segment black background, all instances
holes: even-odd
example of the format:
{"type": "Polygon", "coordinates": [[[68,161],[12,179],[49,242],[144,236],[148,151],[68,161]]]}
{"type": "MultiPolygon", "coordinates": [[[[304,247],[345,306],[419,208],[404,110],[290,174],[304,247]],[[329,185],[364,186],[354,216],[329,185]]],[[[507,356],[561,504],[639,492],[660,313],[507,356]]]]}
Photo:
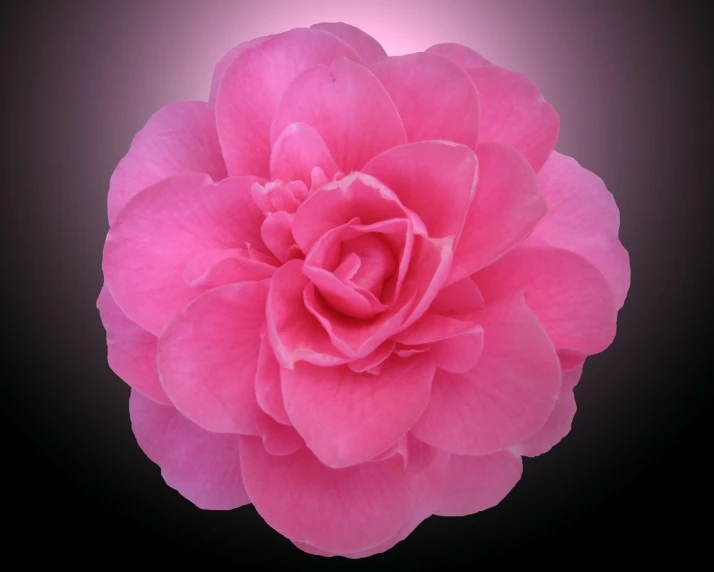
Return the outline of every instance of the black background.
{"type": "MultiPolygon", "coordinates": [[[[135,45],[132,59],[121,55],[121,42],[105,43],[105,36],[120,37],[141,9],[140,2],[22,2],[2,16],[2,43],[4,135],[2,233],[5,253],[0,265],[5,289],[3,314],[8,317],[2,352],[9,359],[2,378],[3,466],[4,516],[12,529],[5,553],[17,552],[25,560],[61,564],[231,564],[252,569],[288,565],[304,567],[407,567],[420,563],[444,566],[535,563],[568,569],[598,560],[617,565],[624,558],[650,562],[668,555],[686,563],[702,547],[709,522],[710,394],[706,391],[713,380],[709,357],[713,349],[711,259],[713,96],[708,17],[696,4],[643,2],[542,2],[544,19],[555,18],[569,34],[566,48],[587,53],[599,81],[609,81],[602,110],[589,111],[590,123],[616,121],[623,127],[610,142],[601,135],[590,147],[565,130],[558,148],[571,153],[606,180],[623,213],[621,237],[631,256],[633,284],[618,323],[618,338],[605,353],[588,359],[576,396],[579,407],[571,434],[548,454],[524,461],[524,477],[499,507],[467,518],[431,518],[390,552],[366,560],[322,559],[301,553],[260,519],[251,506],[228,512],[202,512],[163,483],[159,469],[144,456],[131,433],[127,408],[129,389],[107,368],[104,332],[94,305],[102,281],[100,260],[106,226],[105,201],[109,176],[136,131],[160,102],[148,101],[145,108],[113,118],[116,138],[97,138],[119,107],[113,89],[132,81],[131,68],[142,61],[135,45]]],[[[149,3],[154,14],[163,10],[170,17],[171,3],[149,3]]],[[[142,92],[140,81],[122,89],[142,92]]]]}

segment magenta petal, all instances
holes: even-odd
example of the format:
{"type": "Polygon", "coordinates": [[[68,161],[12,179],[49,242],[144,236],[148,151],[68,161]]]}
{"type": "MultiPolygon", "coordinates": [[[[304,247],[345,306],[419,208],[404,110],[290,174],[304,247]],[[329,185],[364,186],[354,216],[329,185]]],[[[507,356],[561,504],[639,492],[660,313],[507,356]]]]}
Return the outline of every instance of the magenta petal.
{"type": "Polygon", "coordinates": [[[519,246],[495,263],[477,274],[474,279],[481,288],[487,303],[517,292],[525,292],[528,305],[540,321],[557,350],[569,350],[588,355],[599,353],[608,347],[615,337],[617,312],[612,291],[603,275],[583,257],[566,250],[544,246],[519,246]]]}
{"type": "Polygon", "coordinates": [[[518,444],[532,435],[545,424],[555,404],[561,383],[560,364],[550,339],[521,296],[511,297],[489,305],[481,311],[479,321],[484,330],[482,354],[475,367],[467,373],[456,374],[437,369],[430,402],[422,417],[412,430],[415,437],[433,446],[455,454],[472,455],[484,455],[500,451],[518,444]]]}
{"type": "Polygon", "coordinates": [[[303,293],[309,283],[303,272],[303,260],[291,260],[277,270],[272,279],[267,304],[267,332],[276,357],[283,367],[292,367],[298,361],[304,360],[318,365],[331,366],[342,364],[349,360],[338,352],[332,344],[327,334],[318,321],[304,306],[303,293]]]}
{"type": "Polygon", "coordinates": [[[611,286],[618,309],[622,307],[630,284],[629,256],[618,238],[620,218],[619,210],[612,195],[598,176],[580,166],[575,159],[553,152],[538,173],[538,185],[548,203],[548,212],[523,244],[546,244],[572,251],[583,256],[601,271],[611,286]]]}
{"type": "Polygon", "coordinates": [[[338,171],[335,161],[322,138],[316,129],[304,123],[291,123],[285,127],[273,144],[270,159],[270,178],[285,181],[301,180],[309,187],[312,182],[312,172],[315,167],[319,167],[328,180],[332,179],[338,171]]]}
{"type": "Polygon", "coordinates": [[[540,169],[554,148],[558,137],[560,122],[559,117],[552,105],[546,102],[535,83],[523,74],[492,65],[467,70],[478,90],[481,110],[481,119],[479,135],[479,142],[501,142],[510,144],[524,155],[535,171],[540,169]]]}
{"type": "Polygon", "coordinates": [[[280,374],[280,366],[275,357],[274,353],[267,337],[262,338],[258,359],[258,362],[255,383],[255,391],[258,404],[262,410],[278,422],[285,425],[290,425],[290,421],[285,410],[282,393],[280,374]]]}
{"type": "Polygon", "coordinates": [[[167,484],[201,509],[210,510],[230,510],[250,503],[243,484],[240,457],[239,436],[205,431],[181,415],[174,407],[157,404],[133,390],[129,402],[132,429],[139,445],[146,455],[161,468],[162,475],[167,484]]]}
{"type": "Polygon", "coordinates": [[[363,31],[351,25],[340,22],[329,23],[323,22],[311,26],[311,29],[317,29],[325,31],[334,35],[352,47],[357,53],[365,64],[370,65],[387,57],[386,52],[377,40],[363,31]]]}
{"type": "Polygon", "coordinates": [[[428,403],[434,371],[433,362],[422,354],[408,359],[392,358],[382,363],[378,374],[356,373],[347,367],[323,368],[304,363],[296,364],[294,369],[281,369],[282,387],[286,410],[293,425],[303,438],[310,449],[325,465],[335,468],[354,465],[368,461],[382,453],[398,440],[417,420],[428,403]]]}
{"type": "Polygon", "coordinates": [[[463,232],[455,249],[453,268],[450,282],[463,278],[484,267],[504,254],[527,236],[547,211],[547,205],[539,191],[535,174],[530,166],[519,153],[507,145],[495,143],[478,144],[476,151],[479,162],[479,179],[475,195],[468,212],[463,232]]]}
{"type": "Polygon", "coordinates": [[[491,63],[474,50],[466,46],[453,43],[441,43],[427,48],[426,53],[435,53],[448,58],[452,60],[465,69],[484,67],[491,63]]]}
{"type": "Polygon", "coordinates": [[[265,304],[268,287],[267,282],[248,282],[227,285],[206,292],[186,307],[167,327],[159,339],[158,352],[159,370],[163,386],[176,408],[195,423],[209,431],[248,434],[256,435],[255,419],[260,412],[255,395],[255,382],[262,331],[265,321],[265,304]]]}
{"type": "Polygon", "coordinates": [[[330,469],[318,461],[308,449],[304,448],[289,456],[273,456],[266,452],[259,439],[243,437],[241,441],[241,461],[246,489],[257,511],[271,527],[294,542],[309,544],[328,553],[351,553],[369,549],[391,538],[400,528],[407,518],[413,493],[411,475],[402,470],[401,460],[396,458],[339,469],[330,469]]]}
{"type": "Polygon", "coordinates": [[[198,256],[210,250],[253,247],[264,248],[260,236],[260,226],[264,217],[251,198],[250,187],[256,179],[252,177],[230,178],[212,186],[207,175],[185,174],[168,178],[136,195],[123,210],[108,234],[104,249],[103,268],[107,285],[117,303],[129,318],[153,334],[158,335],[166,323],[188,303],[202,292],[202,288],[195,288],[186,283],[184,273],[188,264],[198,256]]]}
{"type": "Polygon", "coordinates": [[[454,62],[438,54],[421,52],[407,55],[390,57],[381,61],[370,68],[383,84],[396,106],[404,124],[409,141],[446,140],[472,147],[476,144],[479,130],[479,99],[477,91],[468,74],[454,62]]]}
{"type": "Polygon", "coordinates": [[[317,66],[304,72],[294,80],[285,92],[275,115],[271,129],[271,141],[275,142],[286,127],[292,123],[302,122],[312,126],[318,131],[341,171],[347,173],[361,169],[369,159],[383,151],[407,141],[404,126],[394,104],[382,85],[370,70],[348,59],[341,58],[334,61],[329,67],[317,66]]]}
{"type": "Polygon", "coordinates": [[[111,369],[125,382],[131,387],[147,397],[159,403],[169,405],[171,402],[160,383],[156,362],[157,350],[157,337],[142,328],[127,318],[115,302],[106,286],[103,286],[98,298],[97,303],[101,319],[107,333],[107,340],[108,362],[111,369]]]}
{"type": "Polygon", "coordinates": [[[213,106],[204,102],[181,102],[168,105],[155,113],[133,139],[129,151],[116,168],[111,178],[108,196],[108,210],[109,222],[112,226],[119,212],[135,194],[167,177],[186,172],[205,173],[215,180],[221,180],[227,175],[218,140],[213,106]]]}
{"type": "Polygon", "coordinates": [[[478,163],[476,155],[470,148],[444,141],[426,141],[399,146],[388,150],[371,159],[362,171],[373,176],[393,191],[405,206],[415,212],[425,224],[430,237],[435,238],[450,236],[457,239],[461,233],[466,215],[475,193],[478,174],[478,163]]]}
{"type": "Polygon", "coordinates": [[[451,455],[448,463],[443,491],[442,503],[436,514],[442,516],[463,516],[476,513],[495,506],[500,503],[520,479],[522,472],[522,462],[520,457],[507,451],[482,456],[473,456],[451,455]]]}
{"type": "Polygon", "coordinates": [[[270,141],[270,130],[276,110],[286,88],[301,72],[319,64],[329,65],[335,58],[346,57],[359,61],[359,57],[352,48],[331,34],[318,30],[295,29],[271,36],[253,48],[244,51],[228,65],[219,87],[216,99],[216,118],[218,135],[228,171],[232,175],[254,175],[269,177],[270,141]]]}

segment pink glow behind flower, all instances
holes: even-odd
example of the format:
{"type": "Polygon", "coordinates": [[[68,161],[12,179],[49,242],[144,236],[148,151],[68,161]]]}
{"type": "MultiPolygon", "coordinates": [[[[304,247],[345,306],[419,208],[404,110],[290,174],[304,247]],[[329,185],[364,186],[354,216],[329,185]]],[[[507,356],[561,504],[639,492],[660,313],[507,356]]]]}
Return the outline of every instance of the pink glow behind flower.
{"type": "Polygon", "coordinates": [[[259,39],[229,52],[215,70],[209,102],[172,104],[153,116],[113,175],[109,192],[110,229],[104,252],[105,285],[98,303],[108,335],[111,366],[133,387],[130,409],[140,447],[162,467],[166,481],[199,506],[225,509],[252,502],[269,524],[307,551],[358,558],[389,549],[431,514],[470,514],[497,504],[521,476],[520,456],[545,453],[568,432],[574,411],[573,392],[586,357],[604,350],[614,338],[616,318],[629,286],[628,256],[618,239],[619,211],[601,179],[553,150],[559,131],[559,117],[529,78],[491,63],[467,47],[439,42],[425,52],[390,58],[364,31],[342,24],[321,24],[259,39]]]}

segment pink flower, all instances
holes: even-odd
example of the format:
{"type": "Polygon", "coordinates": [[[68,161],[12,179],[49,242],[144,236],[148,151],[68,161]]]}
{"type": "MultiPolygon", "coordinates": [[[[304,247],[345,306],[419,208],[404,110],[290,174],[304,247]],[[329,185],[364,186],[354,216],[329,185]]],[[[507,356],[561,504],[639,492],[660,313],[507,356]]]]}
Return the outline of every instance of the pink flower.
{"type": "Polygon", "coordinates": [[[568,433],[575,410],[573,392],[587,356],[603,351],[614,339],[617,313],[629,287],[629,257],[618,239],[619,211],[600,178],[554,150],[560,119],[529,78],[493,65],[465,46],[444,43],[415,54],[389,58],[375,40],[351,25],[324,23],[250,41],[232,50],[217,65],[209,101],[176,103],[159,110],[137,135],[111,178],[108,201],[110,227],[104,252],[105,285],[97,301],[107,333],[109,366],[132,387],[130,414],[138,444],[161,469],[166,482],[202,509],[231,509],[251,502],[271,526],[309,553],[359,558],[389,549],[430,515],[467,515],[497,505],[521,477],[521,456],[545,453],[568,433]]]}

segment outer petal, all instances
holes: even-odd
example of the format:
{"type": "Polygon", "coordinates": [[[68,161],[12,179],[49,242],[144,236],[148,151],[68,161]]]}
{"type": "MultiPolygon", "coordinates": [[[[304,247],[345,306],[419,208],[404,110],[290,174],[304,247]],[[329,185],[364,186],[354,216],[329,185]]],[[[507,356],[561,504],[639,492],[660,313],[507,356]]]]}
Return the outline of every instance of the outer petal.
{"type": "Polygon", "coordinates": [[[583,369],[582,365],[573,369],[563,372],[563,380],[558,400],[546,424],[534,435],[515,448],[520,454],[531,457],[539,455],[548,451],[558,443],[570,432],[576,409],[576,405],[573,388],[578,381],[583,369]]]}
{"type": "Polygon", "coordinates": [[[197,424],[209,431],[248,434],[256,434],[256,417],[260,411],[255,396],[255,382],[262,331],[265,321],[265,304],[268,287],[267,282],[247,282],[227,285],[208,291],[188,305],[168,326],[159,339],[158,354],[159,371],[164,388],[178,410],[197,424]]]}
{"type": "Polygon", "coordinates": [[[479,128],[479,97],[474,85],[466,72],[451,60],[436,54],[423,52],[387,58],[372,66],[372,70],[382,83],[396,105],[405,127],[409,142],[443,139],[470,146],[476,145],[479,128]]]}
{"type": "Polygon", "coordinates": [[[293,425],[305,440],[306,444],[322,463],[333,468],[355,465],[373,459],[386,450],[408,431],[420,416],[428,402],[435,369],[433,361],[421,355],[405,359],[394,357],[381,364],[378,374],[357,373],[345,366],[337,368],[323,368],[304,363],[297,364],[293,370],[281,369],[282,387],[287,413],[293,425]]]}
{"type": "Polygon", "coordinates": [[[487,303],[517,292],[525,292],[528,305],[539,319],[557,350],[570,350],[587,355],[599,353],[608,347],[614,338],[616,329],[617,311],[611,289],[602,274],[584,258],[567,250],[549,247],[523,247],[516,248],[497,262],[477,274],[474,279],[481,289],[487,303]]]}
{"type": "Polygon", "coordinates": [[[476,366],[466,374],[455,374],[437,370],[432,390],[432,397],[424,415],[412,430],[417,439],[454,454],[483,455],[500,451],[518,444],[532,435],[545,424],[555,404],[561,381],[559,360],[551,342],[535,316],[529,309],[522,297],[512,297],[488,306],[481,312],[480,322],[484,329],[484,342],[482,354],[476,366]]]}
{"type": "Polygon", "coordinates": [[[218,434],[205,431],[185,418],[174,407],[157,404],[133,390],[129,402],[132,428],[140,447],[150,459],[161,467],[162,475],[166,483],[200,508],[211,510],[229,510],[250,503],[243,484],[239,448],[239,437],[235,435],[218,434]]]}
{"type": "Polygon", "coordinates": [[[343,469],[330,469],[318,461],[306,447],[289,456],[272,456],[265,451],[259,439],[243,437],[241,441],[241,461],[246,489],[256,509],[269,525],[293,541],[308,544],[330,553],[350,553],[369,549],[391,538],[399,529],[408,517],[412,495],[411,475],[403,471],[401,459],[394,457],[381,462],[367,463],[343,469]]]}
{"type": "Polygon", "coordinates": [[[315,167],[319,167],[330,181],[334,177],[338,170],[336,163],[324,141],[316,129],[304,123],[293,123],[286,126],[272,146],[270,161],[270,171],[271,179],[277,179],[285,181],[301,180],[309,187],[312,181],[312,171],[315,167]]]}
{"type": "Polygon", "coordinates": [[[484,67],[491,63],[474,50],[466,46],[453,43],[441,43],[427,48],[426,52],[431,53],[435,53],[449,58],[465,69],[484,67]]]}
{"type": "Polygon", "coordinates": [[[319,30],[295,29],[268,38],[252,49],[244,51],[228,67],[218,90],[216,101],[216,114],[218,134],[229,175],[245,175],[249,174],[268,177],[270,152],[270,128],[276,110],[286,88],[301,72],[319,64],[329,65],[335,58],[346,57],[359,61],[359,57],[352,48],[331,34],[319,30]]]}
{"type": "Polygon", "coordinates": [[[184,174],[166,179],[136,196],[125,208],[108,234],[104,250],[103,267],[107,285],[117,303],[128,317],[153,334],[158,335],[168,320],[204,290],[186,284],[184,273],[188,264],[197,256],[211,250],[244,247],[248,243],[261,249],[260,227],[263,217],[251,197],[250,188],[255,179],[251,177],[239,177],[226,180],[210,187],[210,180],[206,175],[184,174]]]}
{"type": "Polygon", "coordinates": [[[234,61],[244,52],[250,50],[272,36],[263,36],[255,38],[242,43],[234,47],[223,56],[216,66],[213,73],[209,98],[210,103],[215,104],[218,91],[221,82],[226,72],[230,65],[234,61]]]}
{"type": "Polygon", "coordinates": [[[522,462],[520,457],[508,451],[504,451],[484,456],[470,456],[452,455],[448,464],[443,492],[442,503],[436,514],[442,516],[464,516],[485,510],[500,503],[520,479],[522,472],[522,462]]]}
{"type": "Polygon", "coordinates": [[[559,132],[559,116],[551,105],[545,101],[537,86],[523,74],[492,65],[467,70],[478,90],[481,109],[481,119],[479,135],[480,142],[504,142],[510,144],[524,155],[535,171],[539,170],[555,146],[559,132]]]}
{"type": "Polygon", "coordinates": [[[157,338],[130,320],[126,316],[116,304],[107,288],[103,286],[98,298],[97,303],[102,322],[107,332],[108,362],[110,367],[122,380],[145,396],[161,404],[171,404],[161,385],[156,364],[157,346],[157,338]]]}
{"type": "Polygon", "coordinates": [[[275,142],[286,127],[293,123],[302,122],[312,126],[319,132],[341,171],[347,173],[361,169],[370,158],[387,149],[407,141],[403,123],[393,102],[379,81],[370,70],[345,58],[336,59],[330,66],[317,66],[304,72],[294,80],[285,92],[276,113],[271,129],[271,141],[275,142]]]}
{"type": "Polygon", "coordinates": [[[575,159],[553,152],[538,173],[538,185],[548,203],[548,212],[525,242],[525,244],[546,244],[570,250],[583,256],[601,271],[608,281],[614,294],[617,307],[622,308],[630,283],[629,255],[618,239],[620,219],[619,210],[612,195],[598,176],[580,166],[575,159]]]}
{"type": "Polygon", "coordinates": [[[478,145],[476,151],[479,161],[479,179],[474,199],[469,209],[461,236],[454,254],[454,262],[450,282],[463,278],[484,267],[504,254],[529,234],[547,211],[547,204],[538,189],[535,174],[523,157],[512,148],[506,145],[491,143],[478,145]]]}
{"type": "Polygon", "coordinates": [[[370,65],[387,57],[386,53],[382,46],[372,37],[361,30],[351,25],[340,22],[333,23],[319,23],[310,27],[313,29],[317,29],[325,31],[334,35],[352,47],[357,53],[366,65],[370,65]]]}
{"type": "Polygon", "coordinates": [[[478,161],[473,151],[466,146],[437,141],[426,141],[399,146],[388,150],[371,159],[362,171],[373,176],[394,192],[405,206],[415,212],[425,224],[431,238],[451,236],[456,238],[460,236],[469,207],[474,197],[478,175],[478,161]]]}
{"type": "Polygon", "coordinates": [[[111,178],[108,196],[108,208],[109,224],[113,225],[119,212],[135,194],[167,177],[185,172],[205,173],[215,180],[221,180],[227,175],[218,140],[213,106],[204,102],[180,102],[163,107],[150,118],[144,128],[137,133],[126,156],[120,161],[111,178]]]}

